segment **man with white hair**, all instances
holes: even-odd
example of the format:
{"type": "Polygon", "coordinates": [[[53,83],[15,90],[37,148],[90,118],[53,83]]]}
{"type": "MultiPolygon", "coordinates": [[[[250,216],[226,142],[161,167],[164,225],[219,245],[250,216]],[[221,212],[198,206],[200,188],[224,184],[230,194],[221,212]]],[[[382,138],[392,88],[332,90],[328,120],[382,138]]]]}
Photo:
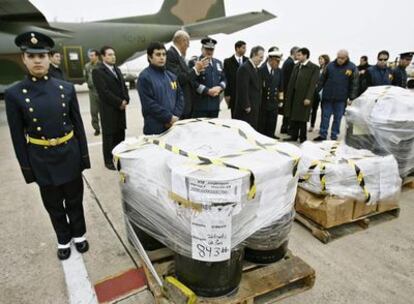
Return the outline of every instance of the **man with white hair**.
{"type": "Polygon", "coordinates": [[[188,66],[185,59],[187,49],[189,48],[190,41],[190,37],[188,33],[182,30],[178,30],[173,37],[173,43],[167,52],[167,58],[166,69],[173,73],[177,76],[179,84],[183,92],[185,105],[184,108],[184,112],[181,118],[184,119],[190,118],[192,113],[192,88],[191,83],[200,72],[204,71],[208,63],[207,59],[195,62],[194,66],[191,70],[188,66]]]}
{"type": "Polygon", "coordinates": [[[320,135],[313,141],[319,141],[326,140],[332,114],[334,116],[331,131],[331,140],[337,140],[340,130],[341,119],[344,113],[347,102],[350,102],[358,96],[358,71],[356,65],[349,60],[349,55],[347,50],[341,50],[337,52],[337,57],[333,62],[329,63],[324,72],[322,73],[318,88],[318,92],[323,89],[321,106],[322,110],[322,117],[320,127],[320,135]]]}

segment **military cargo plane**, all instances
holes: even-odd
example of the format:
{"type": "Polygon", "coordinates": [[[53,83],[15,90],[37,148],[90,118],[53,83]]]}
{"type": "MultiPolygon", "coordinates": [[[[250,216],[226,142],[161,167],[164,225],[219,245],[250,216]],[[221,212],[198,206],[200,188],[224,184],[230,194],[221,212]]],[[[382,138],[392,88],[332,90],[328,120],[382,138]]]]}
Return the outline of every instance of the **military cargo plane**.
{"type": "Polygon", "coordinates": [[[27,31],[37,31],[51,36],[56,41],[56,48],[63,56],[62,67],[68,80],[77,83],[83,83],[83,67],[86,62],[88,48],[99,48],[104,45],[110,45],[116,48],[118,64],[121,64],[142,54],[149,42],[156,41],[169,42],[177,29],[185,29],[193,39],[218,33],[224,33],[229,34],[268,20],[276,17],[268,11],[252,12],[231,16],[226,16],[225,11],[224,0],[165,0],[157,14],[138,16],[84,23],[71,23],[49,22],[37,8],[27,0],[0,0],[0,92],[13,83],[22,79],[25,70],[21,62],[19,49],[14,45],[14,39],[17,34],[27,31]]]}

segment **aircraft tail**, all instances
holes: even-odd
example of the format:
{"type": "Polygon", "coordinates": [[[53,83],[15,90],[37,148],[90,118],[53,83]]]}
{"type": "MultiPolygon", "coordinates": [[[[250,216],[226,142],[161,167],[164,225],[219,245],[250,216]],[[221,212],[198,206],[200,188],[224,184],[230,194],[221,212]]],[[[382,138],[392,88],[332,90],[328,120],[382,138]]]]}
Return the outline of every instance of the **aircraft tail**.
{"type": "Polygon", "coordinates": [[[151,15],[147,15],[123,18],[107,20],[103,22],[126,23],[144,23],[149,24],[172,25],[184,25],[197,23],[203,21],[224,17],[226,16],[225,9],[224,0],[164,0],[163,4],[158,13],[151,15]]]}

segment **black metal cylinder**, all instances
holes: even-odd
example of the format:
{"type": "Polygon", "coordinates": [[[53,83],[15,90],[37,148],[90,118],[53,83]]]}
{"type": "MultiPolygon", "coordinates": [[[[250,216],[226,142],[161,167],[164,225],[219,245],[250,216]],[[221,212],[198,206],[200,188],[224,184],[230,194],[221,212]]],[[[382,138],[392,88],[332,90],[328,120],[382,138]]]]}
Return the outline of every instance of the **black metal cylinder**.
{"type": "Polygon", "coordinates": [[[276,262],[285,256],[288,250],[288,237],[293,221],[295,212],[292,210],[268,226],[261,229],[255,233],[246,240],[245,256],[245,260],[256,263],[265,264],[276,262]]]}
{"type": "Polygon", "coordinates": [[[232,249],[230,259],[222,262],[203,262],[175,253],[175,272],[177,279],[193,291],[199,296],[206,297],[217,297],[226,295],[236,291],[240,283],[242,274],[242,262],[244,254],[244,250],[243,247],[232,249]]]}

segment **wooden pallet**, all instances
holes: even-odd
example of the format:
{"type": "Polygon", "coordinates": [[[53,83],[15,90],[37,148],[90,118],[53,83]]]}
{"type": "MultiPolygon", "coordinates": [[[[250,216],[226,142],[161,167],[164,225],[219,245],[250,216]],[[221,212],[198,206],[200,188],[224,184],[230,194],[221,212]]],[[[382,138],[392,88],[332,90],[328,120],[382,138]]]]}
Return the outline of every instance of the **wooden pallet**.
{"type": "Polygon", "coordinates": [[[403,183],[403,191],[407,191],[413,189],[414,189],[414,176],[411,176],[404,178],[403,183]]]}
{"type": "MultiPolygon", "coordinates": [[[[243,266],[243,273],[241,282],[237,291],[231,295],[217,298],[203,298],[199,297],[197,303],[202,304],[237,304],[272,303],[278,300],[300,293],[313,287],[315,280],[315,271],[306,263],[303,260],[289,252],[285,258],[275,263],[265,265],[261,265],[245,262],[243,266]]],[[[168,249],[164,248],[151,252],[147,252],[158,274],[163,278],[174,273],[174,264],[173,253],[168,249]]],[[[173,304],[163,294],[153,277],[144,265],[144,269],[147,275],[148,285],[156,300],[156,303],[165,304],[173,304]]]]}
{"type": "Polygon", "coordinates": [[[343,224],[329,228],[326,228],[322,226],[310,219],[305,215],[298,212],[296,213],[295,220],[302,224],[302,225],[310,230],[313,236],[320,240],[322,242],[326,244],[335,239],[369,228],[371,224],[378,224],[382,222],[397,218],[399,215],[400,209],[401,208],[397,207],[383,212],[375,212],[359,218],[355,219],[343,224]]]}

